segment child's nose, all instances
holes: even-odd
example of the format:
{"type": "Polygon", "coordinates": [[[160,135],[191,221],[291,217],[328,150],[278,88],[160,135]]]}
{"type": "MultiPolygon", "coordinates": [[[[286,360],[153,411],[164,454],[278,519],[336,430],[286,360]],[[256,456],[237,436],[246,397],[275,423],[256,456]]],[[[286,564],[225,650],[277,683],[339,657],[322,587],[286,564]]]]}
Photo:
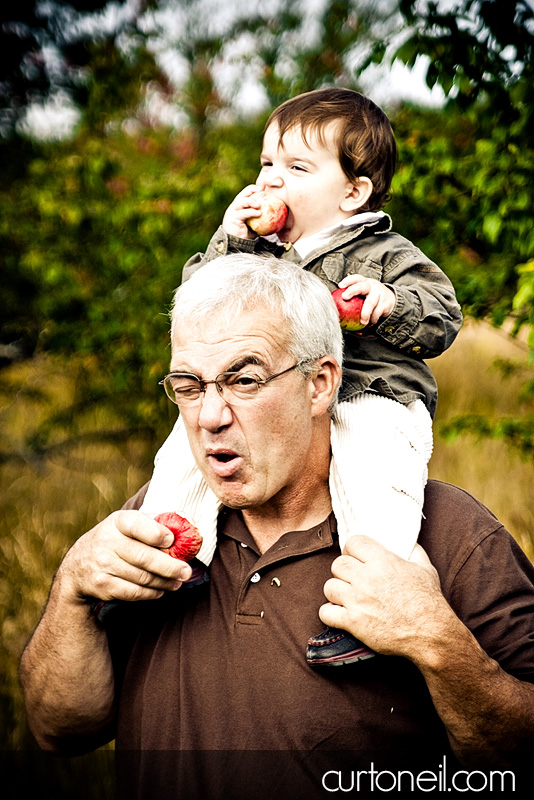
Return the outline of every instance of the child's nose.
{"type": "Polygon", "coordinates": [[[281,170],[272,165],[268,170],[264,171],[260,177],[265,186],[265,188],[278,187],[282,186],[283,180],[281,170]]]}

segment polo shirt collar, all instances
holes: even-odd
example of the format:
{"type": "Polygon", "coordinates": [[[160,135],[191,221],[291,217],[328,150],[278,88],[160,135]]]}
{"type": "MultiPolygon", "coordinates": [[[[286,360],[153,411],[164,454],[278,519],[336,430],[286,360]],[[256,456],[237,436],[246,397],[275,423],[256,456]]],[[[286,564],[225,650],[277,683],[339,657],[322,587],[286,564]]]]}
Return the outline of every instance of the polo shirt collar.
{"type": "Polygon", "coordinates": [[[337,522],[333,512],[321,523],[306,530],[289,531],[281,535],[277,541],[264,553],[260,554],[256,544],[243,519],[241,512],[234,509],[224,508],[220,514],[219,535],[234,540],[247,547],[257,554],[263,566],[288,558],[300,556],[331,547],[338,542],[337,531],[337,522]]]}

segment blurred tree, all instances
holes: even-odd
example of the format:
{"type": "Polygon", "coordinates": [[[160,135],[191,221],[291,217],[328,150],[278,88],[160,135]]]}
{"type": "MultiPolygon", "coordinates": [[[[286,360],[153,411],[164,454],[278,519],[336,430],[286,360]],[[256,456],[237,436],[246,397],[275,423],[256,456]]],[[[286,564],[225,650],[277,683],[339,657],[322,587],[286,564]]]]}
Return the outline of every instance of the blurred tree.
{"type": "MultiPolygon", "coordinates": [[[[46,100],[61,92],[66,94],[76,103],[86,105],[90,90],[88,85],[91,74],[98,80],[98,61],[95,57],[95,43],[111,42],[115,45],[121,37],[132,42],[134,35],[139,36],[134,24],[143,9],[149,4],[149,0],[139,0],[135,3],[114,3],[114,12],[107,20],[103,12],[112,10],[109,0],[71,0],[67,3],[50,0],[22,0],[16,4],[4,3],[0,10],[0,27],[3,45],[0,49],[0,137],[8,138],[14,134],[29,105],[46,100]]],[[[132,60],[131,47],[127,55],[123,47],[122,60],[132,60]]],[[[105,103],[111,103],[108,95],[105,103]]],[[[114,91],[115,101],[118,92],[114,91]]]]}
{"type": "MultiPolygon", "coordinates": [[[[14,309],[10,322],[12,335],[36,343],[38,352],[59,354],[69,360],[71,372],[77,375],[77,393],[70,407],[52,411],[37,431],[28,429],[26,446],[35,453],[62,446],[67,438],[75,443],[100,405],[108,407],[115,419],[114,427],[123,436],[134,431],[161,438],[169,425],[170,406],[157,383],[168,367],[168,320],[165,314],[187,258],[203,247],[232,197],[254,177],[261,140],[260,124],[213,130],[200,146],[194,133],[175,134],[140,129],[132,135],[108,132],[105,137],[82,131],[73,142],[46,146],[29,164],[26,177],[0,191],[0,242],[7,273],[1,296],[7,312],[14,309]]],[[[29,380],[20,391],[33,397],[38,389],[29,380]]],[[[104,439],[110,432],[99,432],[104,439]]]]}
{"type": "Polygon", "coordinates": [[[534,11],[530,0],[457,0],[452,5],[435,2],[420,3],[415,0],[400,0],[400,9],[409,27],[410,33],[403,45],[396,51],[395,56],[411,67],[420,56],[427,56],[429,61],[426,73],[427,84],[431,88],[438,82],[447,96],[453,98],[461,108],[470,108],[474,103],[481,102],[486,105],[490,99],[493,117],[506,116],[506,121],[510,122],[510,116],[521,117],[531,115],[534,95],[533,75],[534,11]]]}
{"type": "MultiPolygon", "coordinates": [[[[421,115],[403,111],[397,116],[396,127],[401,142],[401,165],[396,182],[396,196],[392,206],[405,229],[449,272],[467,315],[490,318],[496,326],[512,320],[514,335],[525,325],[532,359],[534,355],[534,198],[532,179],[534,168],[534,9],[528,0],[459,0],[451,6],[433,2],[421,4],[413,0],[401,0],[400,7],[409,28],[406,39],[393,55],[411,67],[420,56],[428,57],[426,80],[429,87],[439,84],[449,100],[442,113],[421,115]]],[[[528,373],[518,405],[524,412],[523,419],[492,420],[474,416],[453,421],[447,428],[450,436],[468,430],[481,435],[501,437],[528,456],[534,456],[534,377],[528,373]]],[[[514,369],[511,365],[501,365],[504,375],[514,369]]]]}
{"type": "MultiPolygon", "coordinates": [[[[204,248],[226,205],[239,188],[255,178],[262,119],[237,115],[233,87],[246,89],[240,105],[247,106],[250,75],[264,87],[266,111],[293,94],[330,84],[358,87],[359,76],[369,63],[383,59],[399,29],[394,3],[377,6],[368,0],[332,0],[312,8],[282,0],[266,12],[256,3],[232,7],[224,19],[206,20],[206,5],[196,0],[160,0],[143,6],[145,14],[125,23],[127,46],[114,35],[83,43],[87,67],[77,95],[85,114],[72,142],[41,145],[21,140],[19,169],[6,159],[0,196],[0,242],[5,280],[1,286],[0,361],[31,355],[33,351],[64,354],[81,365],[79,402],[32,434],[30,445],[41,452],[67,433],[80,411],[107,402],[124,428],[159,434],[167,419],[155,380],[163,371],[167,324],[161,312],[168,304],[186,258],[204,248]],[[162,125],[145,102],[150,91],[159,92],[168,109],[183,111],[178,132],[162,125]]],[[[396,228],[419,243],[451,275],[466,313],[501,323],[505,318],[534,327],[531,299],[534,295],[532,171],[534,158],[529,122],[532,109],[532,17],[524,0],[514,0],[515,16],[507,13],[501,30],[494,14],[498,0],[459,0],[455,14],[441,15],[436,4],[420,5],[404,0],[401,5],[409,29],[394,57],[413,65],[417,54],[429,54],[428,82],[439,82],[449,97],[445,112],[400,108],[393,114],[401,156],[391,206],[396,228]],[[507,59],[501,53],[510,44],[507,59]]],[[[54,31],[61,18],[47,21],[54,31]]]]}

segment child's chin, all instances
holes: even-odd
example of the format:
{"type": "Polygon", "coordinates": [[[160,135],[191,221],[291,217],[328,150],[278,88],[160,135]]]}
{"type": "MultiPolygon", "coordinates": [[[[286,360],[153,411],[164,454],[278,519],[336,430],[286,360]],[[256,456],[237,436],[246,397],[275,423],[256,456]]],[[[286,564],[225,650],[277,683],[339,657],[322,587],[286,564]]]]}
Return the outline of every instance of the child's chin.
{"type": "Polygon", "coordinates": [[[280,241],[283,242],[290,242],[291,240],[291,228],[285,227],[283,229],[279,231],[277,235],[280,241]]]}

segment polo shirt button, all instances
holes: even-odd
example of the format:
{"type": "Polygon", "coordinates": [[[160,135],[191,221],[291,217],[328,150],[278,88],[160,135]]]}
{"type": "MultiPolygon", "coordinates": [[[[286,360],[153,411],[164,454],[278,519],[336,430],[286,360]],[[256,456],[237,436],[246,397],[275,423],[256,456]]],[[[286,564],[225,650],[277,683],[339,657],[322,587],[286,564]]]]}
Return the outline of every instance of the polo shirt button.
{"type": "Polygon", "coordinates": [[[249,546],[245,543],[242,542],[240,543],[241,547],[246,548],[249,546]]]}
{"type": "Polygon", "coordinates": [[[260,579],[261,577],[259,573],[257,572],[253,574],[250,580],[253,583],[257,583],[260,579]]]}

